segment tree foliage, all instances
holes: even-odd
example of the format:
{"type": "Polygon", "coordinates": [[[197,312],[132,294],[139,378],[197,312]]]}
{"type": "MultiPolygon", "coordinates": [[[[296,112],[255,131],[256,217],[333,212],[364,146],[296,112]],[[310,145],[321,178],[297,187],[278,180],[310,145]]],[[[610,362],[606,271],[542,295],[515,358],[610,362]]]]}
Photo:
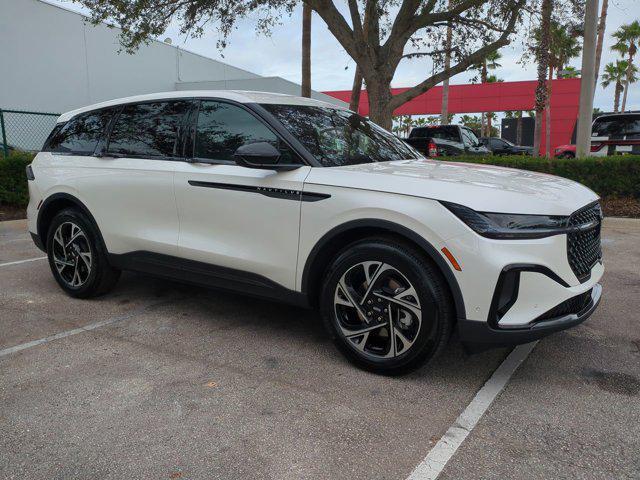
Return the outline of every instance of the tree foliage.
{"type": "MultiPolygon", "coordinates": [[[[393,110],[446,79],[469,68],[490,53],[508,44],[528,0],[347,0],[346,4],[329,0],[304,0],[324,21],[332,34],[361,70],[369,95],[371,119],[390,129],[393,110]],[[393,96],[389,87],[400,62],[426,57],[433,59],[436,70],[424,79],[400,94],[393,96]],[[453,36],[450,49],[445,48],[446,29],[450,25],[453,36]],[[453,63],[447,70],[443,66],[444,54],[449,51],[453,63]],[[368,3],[372,4],[365,28],[363,24],[363,13],[368,3]]],[[[288,15],[301,3],[292,0],[78,0],[91,11],[94,22],[109,21],[122,28],[121,42],[126,51],[133,51],[141,44],[162,34],[171,22],[177,23],[182,34],[197,38],[209,28],[217,28],[219,34],[218,47],[224,48],[238,20],[249,16],[257,21],[258,32],[269,34],[274,25],[281,21],[282,15],[288,15]]]]}

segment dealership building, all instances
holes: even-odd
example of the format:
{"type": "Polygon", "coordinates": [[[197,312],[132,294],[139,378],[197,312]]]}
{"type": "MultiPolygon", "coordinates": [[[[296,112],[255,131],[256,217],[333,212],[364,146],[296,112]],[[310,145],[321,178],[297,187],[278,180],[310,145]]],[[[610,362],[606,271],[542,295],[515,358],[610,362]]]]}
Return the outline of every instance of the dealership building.
{"type": "MultiPolygon", "coordinates": [[[[104,24],[93,25],[86,16],[40,0],[0,0],[0,63],[2,71],[0,78],[0,109],[59,113],[109,99],[162,91],[230,89],[264,91],[300,95],[300,85],[278,77],[267,77],[158,41],[143,45],[132,55],[121,50],[118,38],[121,30],[104,24]]],[[[24,118],[17,118],[6,112],[7,143],[23,148],[40,148],[34,145],[26,145],[25,132],[13,131],[28,121],[24,118]]],[[[345,105],[341,101],[318,92],[313,92],[312,97],[336,104],[345,105]]]]}

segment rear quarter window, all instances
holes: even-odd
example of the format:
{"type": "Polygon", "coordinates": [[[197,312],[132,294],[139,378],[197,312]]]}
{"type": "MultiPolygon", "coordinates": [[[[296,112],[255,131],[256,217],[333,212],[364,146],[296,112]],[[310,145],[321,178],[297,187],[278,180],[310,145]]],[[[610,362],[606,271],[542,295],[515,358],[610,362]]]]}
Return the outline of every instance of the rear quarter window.
{"type": "Polygon", "coordinates": [[[92,155],[98,143],[105,133],[105,132],[113,113],[112,109],[81,114],[71,119],[65,123],[56,125],[46,142],[43,151],[47,151],[55,153],[59,153],[79,155],[92,155]]]}

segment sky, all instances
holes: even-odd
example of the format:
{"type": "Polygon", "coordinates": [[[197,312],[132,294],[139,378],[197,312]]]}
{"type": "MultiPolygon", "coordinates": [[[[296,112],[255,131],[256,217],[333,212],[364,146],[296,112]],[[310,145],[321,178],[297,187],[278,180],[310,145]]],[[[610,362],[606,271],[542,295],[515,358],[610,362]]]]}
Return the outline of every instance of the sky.
{"type": "MultiPolygon", "coordinates": [[[[301,7],[290,17],[284,17],[281,25],[274,28],[271,37],[255,34],[255,19],[245,19],[239,22],[224,51],[219,51],[216,46],[218,36],[214,25],[202,38],[192,39],[180,35],[177,25],[172,25],[159,39],[171,38],[173,45],[219,60],[264,76],[279,76],[300,84],[301,30],[301,7]]],[[[346,90],[351,88],[355,64],[329,31],[320,17],[314,14],[312,25],[312,88],[317,91],[336,90],[346,90]]],[[[604,65],[618,57],[609,48],[612,44],[611,33],[621,25],[640,18],[640,0],[609,0],[609,4],[601,71],[604,65]]],[[[523,49],[522,42],[516,39],[512,44],[500,50],[503,57],[500,62],[502,66],[493,73],[506,81],[529,80],[536,78],[535,64],[531,62],[524,65],[519,62],[523,49]]],[[[425,59],[402,60],[391,86],[396,87],[413,86],[431,73],[431,65],[425,59]]],[[[604,111],[612,111],[614,90],[613,85],[606,89],[598,85],[593,105],[604,111]]],[[[640,110],[640,81],[629,89],[627,109],[640,110]]],[[[47,0],[53,3],[75,11],[86,12],[82,7],[70,0],[47,0]]],[[[451,84],[468,83],[474,72],[464,72],[452,78],[451,84]]],[[[576,57],[569,64],[580,70],[581,59],[576,57]]]]}

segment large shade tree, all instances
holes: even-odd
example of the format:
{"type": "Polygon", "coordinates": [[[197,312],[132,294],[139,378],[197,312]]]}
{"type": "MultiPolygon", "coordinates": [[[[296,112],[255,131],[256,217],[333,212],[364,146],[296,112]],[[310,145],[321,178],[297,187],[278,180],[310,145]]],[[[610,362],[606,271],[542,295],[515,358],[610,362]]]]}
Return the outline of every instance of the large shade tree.
{"type": "MultiPolygon", "coordinates": [[[[448,78],[465,70],[488,54],[508,44],[528,0],[462,0],[450,3],[446,0],[368,0],[372,3],[365,27],[363,20],[365,5],[363,0],[347,0],[346,4],[329,0],[304,0],[324,21],[332,34],[355,62],[366,84],[369,100],[370,118],[390,130],[393,110],[448,78]],[[437,65],[433,73],[398,95],[392,96],[390,86],[397,68],[404,59],[432,57],[437,65]],[[445,44],[446,30],[449,25],[452,31],[451,54],[453,64],[447,69],[439,59],[446,51],[445,44]]],[[[218,46],[223,49],[239,19],[249,16],[257,20],[257,30],[268,33],[279,20],[282,14],[290,14],[300,2],[296,0],[169,0],[158,2],[147,0],[78,0],[91,11],[94,22],[111,21],[123,29],[121,41],[126,50],[132,51],[150,38],[161,35],[172,22],[176,22],[184,35],[201,36],[210,25],[215,24],[220,34],[218,46]]]]}

